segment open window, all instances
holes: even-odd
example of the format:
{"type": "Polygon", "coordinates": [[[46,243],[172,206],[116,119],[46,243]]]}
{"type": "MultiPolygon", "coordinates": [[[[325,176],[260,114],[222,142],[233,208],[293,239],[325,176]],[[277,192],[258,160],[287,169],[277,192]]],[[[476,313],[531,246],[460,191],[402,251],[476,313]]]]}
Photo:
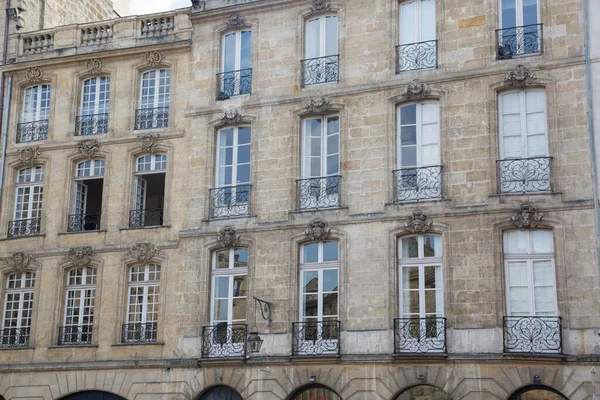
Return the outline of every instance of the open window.
{"type": "Polygon", "coordinates": [[[136,165],[134,203],[134,209],[130,211],[130,227],[135,228],[158,226],[163,226],[163,216],[165,192],[166,164],[166,154],[144,155],[137,159],[136,165]]]}
{"type": "Polygon", "coordinates": [[[72,213],[69,217],[68,232],[96,231],[100,229],[100,225],[102,206],[103,192],[105,164],[104,160],[88,160],[82,162],[77,165],[74,187],[74,193],[72,213]]]}

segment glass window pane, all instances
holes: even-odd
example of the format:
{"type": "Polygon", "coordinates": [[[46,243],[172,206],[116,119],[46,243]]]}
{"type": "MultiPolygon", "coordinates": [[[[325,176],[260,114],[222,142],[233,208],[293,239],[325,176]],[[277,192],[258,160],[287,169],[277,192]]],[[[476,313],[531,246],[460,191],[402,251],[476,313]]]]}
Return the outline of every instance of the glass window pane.
{"type": "Polygon", "coordinates": [[[338,290],[338,269],[329,269],[323,271],[323,292],[333,292],[338,290]]]}
{"type": "Polygon", "coordinates": [[[441,238],[437,236],[426,235],[423,239],[424,253],[424,257],[441,257],[441,238]]]}
{"type": "Polygon", "coordinates": [[[249,144],[251,141],[251,128],[249,127],[241,127],[239,128],[238,129],[238,144],[240,145],[245,144],[249,144]]]}
{"type": "Polygon", "coordinates": [[[416,1],[410,1],[402,3],[400,13],[401,13],[400,30],[400,44],[406,44],[413,43],[417,41],[416,32],[416,24],[417,20],[416,15],[416,1]]]}
{"type": "Polygon", "coordinates": [[[304,316],[318,316],[318,295],[304,295],[304,316]]]}
{"type": "Polygon", "coordinates": [[[416,146],[410,146],[408,147],[402,147],[401,150],[401,166],[404,167],[410,167],[417,166],[417,151],[416,146]]]}
{"type": "Polygon", "coordinates": [[[533,267],[534,285],[549,285],[554,286],[554,269],[551,261],[533,261],[533,267]]]}
{"type": "Polygon", "coordinates": [[[219,269],[224,268],[229,268],[229,250],[221,250],[216,253],[216,263],[215,268],[219,269]]]}
{"type": "Polygon", "coordinates": [[[233,297],[243,297],[247,296],[247,276],[245,275],[242,275],[238,276],[234,276],[233,279],[234,279],[233,286],[233,297]]]}
{"type": "Polygon", "coordinates": [[[215,280],[215,298],[227,298],[229,294],[229,277],[225,276],[227,277],[216,277],[215,280]]]}
{"type": "Polygon", "coordinates": [[[404,106],[400,108],[400,121],[401,125],[415,125],[416,123],[416,107],[418,107],[414,104],[404,106]]]}
{"type": "Polygon", "coordinates": [[[318,271],[304,271],[303,274],[303,292],[306,293],[317,293],[318,291],[318,271]]]}
{"type": "Polygon", "coordinates": [[[306,43],[306,58],[316,58],[320,56],[320,19],[314,19],[307,22],[306,43]]]}
{"type": "Polygon", "coordinates": [[[506,233],[505,252],[513,254],[527,254],[527,231],[510,231],[506,233]]]}
{"type": "Polygon", "coordinates": [[[538,22],[538,11],[537,0],[523,0],[523,25],[525,26],[539,23],[538,22]]]}
{"type": "Polygon", "coordinates": [[[326,55],[334,55],[338,54],[337,18],[337,16],[327,16],[326,19],[326,55]]]}
{"type": "Polygon", "coordinates": [[[227,72],[236,70],[235,65],[235,59],[236,37],[236,33],[232,33],[225,36],[224,45],[224,71],[227,72]]]}
{"type": "Polygon", "coordinates": [[[419,298],[419,292],[416,290],[411,290],[409,291],[403,291],[403,303],[402,312],[403,316],[408,316],[408,314],[415,314],[419,315],[420,311],[419,298]]]}
{"type": "Polygon", "coordinates": [[[233,302],[233,317],[232,319],[237,321],[238,322],[241,320],[245,320],[246,318],[247,299],[243,298],[244,299],[234,299],[233,302]]]}
{"type": "Polygon", "coordinates": [[[338,293],[329,293],[323,295],[323,316],[333,316],[338,315],[338,293]]]}
{"type": "Polygon", "coordinates": [[[435,0],[421,0],[421,34],[420,41],[426,41],[435,40],[435,0]]]}
{"type": "Polygon", "coordinates": [[[424,285],[425,289],[433,289],[437,288],[442,283],[438,281],[439,276],[437,271],[440,267],[431,266],[428,266],[424,267],[424,280],[425,278],[424,285]]]}
{"type": "Polygon", "coordinates": [[[228,300],[226,299],[221,299],[219,300],[215,300],[214,306],[213,319],[216,321],[227,321],[228,309],[228,300]]]}
{"type": "Polygon", "coordinates": [[[331,261],[337,261],[338,259],[338,242],[332,241],[328,241],[323,243],[323,260],[324,262],[331,261]]]}
{"type": "Polygon", "coordinates": [[[516,15],[516,0],[502,0],[502,28],[509,28],[517,26],[516,15]]]}
{"type": "Polygon", "coordinates": [[[509,282],[509,286],[528,286],[527,265],[526,261],[518,261],[514,262],[508,262],[508,272],[509,276],[508,278],[509,282]]]}
{"type": "Polygon", "coordinates": [[[248,250],[239,248],[234,250],[234,268],[240,268],[247,267],[248,265],[248,250]]]}
{"type": "Polygon", "coordinates": [[[303,246],[304,261],[302,262],[307,263],[314,262],[318,262],[318,243],[311,243],[303,246]]]}
{"type": "Polygon", "coordinates": [[[419,289],[419,267],[402,267],[402,289],[419,289]]]}
{"type": "Polygon", "coordinates": [[[539,231],[531,231],[532,245],[532,253],[553,253],[553,240],[551,231],[543,231],[537,230],[539,231]]]}
{"type": "Polygon", "coordinates": [[[241,31],[241,54],[240,69],[246,69],[251,68],[251,31],[241,31]]]}
{"type": "Polygon", "coordinates": [[[410,125],[408,126],[401,126],[400,145],[403,146],[412,145],[416,145],[417,143],[416,125],[410,125]]]}
{"type": "Polygon", "coordinates": [[[242,164],[243,163],[248,163],[250,160],[250,146],[246,145],[244,146],[240,146],[238,149],[238,163],[242,164]]]}
{"type": "Polygon", "coordinates": [[[403,238],[402,241],[402,258],[417,258],[418,256],[418,239],[415,235],[414,237],[403,238]]]}

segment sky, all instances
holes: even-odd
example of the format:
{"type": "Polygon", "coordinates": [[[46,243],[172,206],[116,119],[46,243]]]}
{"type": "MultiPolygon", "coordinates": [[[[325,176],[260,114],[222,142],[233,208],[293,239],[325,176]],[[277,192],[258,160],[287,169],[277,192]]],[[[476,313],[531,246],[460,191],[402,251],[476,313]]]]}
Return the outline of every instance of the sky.
{"type": "Polygon", "coordinates": [[[153,13],[176,9],[178,8],[187,7],[191,5],[191,0],[131,0],[130,11],[130,15],[136,15],[153,13]]]}

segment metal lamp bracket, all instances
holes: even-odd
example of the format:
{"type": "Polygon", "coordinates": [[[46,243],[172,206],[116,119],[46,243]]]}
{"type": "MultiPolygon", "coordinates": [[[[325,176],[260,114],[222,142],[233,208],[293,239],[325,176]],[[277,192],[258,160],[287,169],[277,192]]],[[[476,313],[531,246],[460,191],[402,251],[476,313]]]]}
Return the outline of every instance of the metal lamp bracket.
{"type": "Polygon", "coordinates": [[[256,297],[252,298],[257,302],[261,312],[262,317],[268,322],[268,327],[270,327],[272,323],[271,311],[272,307],[272,303],[260,299],[256,297]]]}

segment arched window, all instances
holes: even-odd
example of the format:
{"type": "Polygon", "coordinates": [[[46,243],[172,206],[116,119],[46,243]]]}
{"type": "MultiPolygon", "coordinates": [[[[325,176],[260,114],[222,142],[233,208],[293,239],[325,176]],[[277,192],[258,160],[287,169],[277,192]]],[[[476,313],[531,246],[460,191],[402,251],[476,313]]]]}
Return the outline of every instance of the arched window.
{"type": "Polygon", "coordinates": [[[106,133],[108,129],[108,118],[110,95],[110,84],[111,80],[109,76],[103,76],[101,77],[95,77],[85,80],[83,84],[80,110],[76,123],[76,135],[90,135],[106,133]]]}
{"type": "Polygon", "coordinates": [[[17,143],[29,142],[48,139],[48,122],[49,114],[51,89],[50,85],[44,84],[26,88],[24,92],[23,110],[21,116],[21,122],[17,127],[17,143]]]}
{"type": "Polygon", "coordinates": [[[225,386],[217,386],[210,389],[201,395],[197,400],[242,400],[242,398],[237,391],[229,387],[225,386]]]}
{"type": "Polygon", "coordinates": [[[338,68],[339,64],[338,39],[338,19],[337,15],[320,15],[306,20],[305,58],[302,62],[302,85],[306,86],[340,81],[338,68]]]}
{"type": "Polygon", "coordinates": [[[139,107],[136,113],[136,122],[135,129],[139,130],[157,128],[164,128],[168,126],[169,116],[170,90],[170,69],[158,69],[145,72],[142,74],[139,107]]]}
{"type": "Polygon", "coordinates": [[[84,391],[65,396],[60,400],[125,400],[125,399],[117,395],[110,393],[99,391],[84,391]]]}
{"type": "Polygon", "coordinates": [[[96,282],[96,269],[92,267],[79,267],[69,270],[67,275],[64,325],[60,328],[59,337],[59,345],[73,345],[88,344],[92,343],[94,318],[96,282]]]}
{"type": "Polygon", "coordinates": [[[409,0],[407,1],[401,1],[399,7],[400,13],[398,57],[397,73],[404,71],[424,69],[437,67],[437,49],[435,0],[409,0]]]}
{"type": "Polygon", "coordinates": [[[100,229],[103,194],[103,178],[105,170],[105,160],[86,160],[78,164],[76,169],[74,189],[73,208],[72,215],[69,216],[68,232],[96,231],[100,229]]]}
{"type": "Polygon", "coordinates": [[[130,213],[129,223],[131,228],[138,228],[163,225],[166,171],[167,165],[167,158],[166,154],[156,154],[152,155],[145,155],[138,158],[136,162],[134,208],[130,213]]]}
{"type": "Polygon", "coordinates": [[[540,399],[547,400],[568,400],[566,396],[554,389],[546,386],[538,385],[531,385],[533,386],[528,386],[521,389],[511,396],[509,400],[536,400],[540,399]]]}
{"type": "Polygon", "coordinates": [[[44,168],[40,166],[22,169],[18,171],[15,200],[14,220],[9,223],[9,228],[8,237],[14,237],[36,235],[40,233],[40,228],[42,208],[44,172],[44,168]]]}
{"type": "Polygon", "coordinates": [[[229,32],[223,36],[222,51],[221,73],[219,77],[220,89],[216,100],[225,100],[234,96],[251,94],[251,78],[252,74],[251,63],[251,30],[239,30],[241,31],[229,32]]]}
{"type": "Polygon", "coordinates": [[[127,319],[122,331],[122,343],[128,343],[155,342],[157,335],[157,327],[160,303],[160,286],[161,266],[156,264],[146,264],[144,265],[136,265],[129,268],[128,303],[128,307],[126,317],[127,319]]]}
{"type": "Polygon", "coordinates": [[[299,389],[291,398],[290,400],[343,400],[334,391],[322,385],[310,385],[310,386],[299,389]]]}
{"type": "Polygon", "coordinates": [[[442,390],[432,386],[426,385],[417,385],[419,386],[414,386],[402,392],[395,400],[418,400],[422,399],[433,400],[451,400],[450,396],[442,390]]]}
{"type": "Polygon", "coordinates": [[[36,273],[31,271],[26,271],[8,275],[6,280],[5,293],[4,311],[2,323],[2,330],[0,336],[0,346],[4,348],[11,347],[27,347],[30,343],[30,334],[31,326],[36,273]]]}

